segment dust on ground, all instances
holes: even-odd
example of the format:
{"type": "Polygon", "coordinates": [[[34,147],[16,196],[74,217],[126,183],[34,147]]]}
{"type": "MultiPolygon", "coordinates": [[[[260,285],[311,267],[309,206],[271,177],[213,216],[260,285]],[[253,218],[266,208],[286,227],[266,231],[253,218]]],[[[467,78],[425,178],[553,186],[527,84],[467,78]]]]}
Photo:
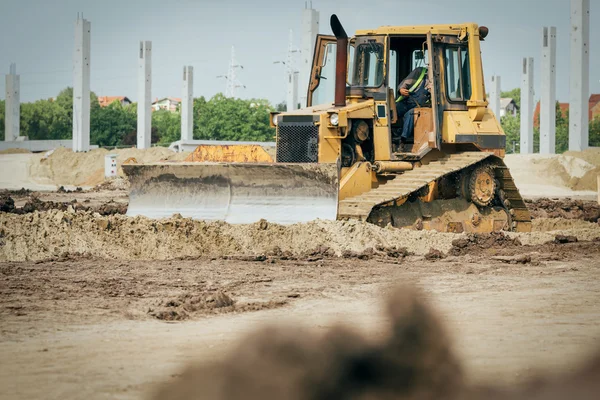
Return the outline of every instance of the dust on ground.
{"type": "Polygon", "coordinates": [[[58,186],[62,185],[69,186],[95,186],[104,182],[105,178],[104,168],[106,155],[117,154],[118,175],[122,177],[124,174],[121,167],[122,163],[131,158],[135,158],[138,163],[147,163],[168,160],[184,160],[190,152],[176,153],[164,147],[155,147],[148,149],[139,149],[133,148],[109,150],[103,149],[96,149],[85,152],[76,153],[69,149],[61,147],[47,153],[41,153],[32,157],[29,164],[29,176],[40,183],[51,183],[58,186]]]}

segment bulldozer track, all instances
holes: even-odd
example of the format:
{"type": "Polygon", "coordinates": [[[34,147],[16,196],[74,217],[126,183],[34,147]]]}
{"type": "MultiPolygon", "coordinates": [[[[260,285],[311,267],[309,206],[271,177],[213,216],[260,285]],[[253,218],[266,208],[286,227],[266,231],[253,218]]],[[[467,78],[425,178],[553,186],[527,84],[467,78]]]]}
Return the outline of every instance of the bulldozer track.
{"type": "Polygon", "coordinates": [[[342,200],[339,204],[338,219],[350,219],[367,220],[374,207],[392,205],[426,188],[431,183],[453,173],[469,168],[486,160],[494,167],[495,175],[503,192],[505,203],[504,205],[511,217],[512,223],[511,230],[530,231],[531,220],[529,212],[507,168],[501,159],[490,153],[480,152],[464,152],[466,153],[451,154],[425,165],[421,166],[397,176],[379,187],[363,194],[342,200]]]}

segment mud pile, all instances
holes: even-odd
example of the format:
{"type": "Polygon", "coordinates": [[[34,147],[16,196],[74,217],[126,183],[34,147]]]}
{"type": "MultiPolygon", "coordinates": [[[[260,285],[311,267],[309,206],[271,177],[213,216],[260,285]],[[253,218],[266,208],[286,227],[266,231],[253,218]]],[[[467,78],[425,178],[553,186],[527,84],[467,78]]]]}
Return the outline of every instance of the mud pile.
{"type": "Polygon", "coordinates": [[[183,257],[238,255],[258,255],[267,253],[288,252],[293,255],[308,254],[324,247],[338,256],[350,253],[362,253],[368,249],[387,249],[393,253],[393,249],[405,248],[412,253],[423,255],[433,248],[446,252],[452,247],[452,240],[460,236],[429,231],[414,231],[391,228],[381,228],[371,224],[355,221],[321,221],[285,226],[270,224],[264,221],[248,225],[230,225],[221,221],[209,222],[174,217],[161,220],[153,220],[142,217],[127,217],[122,215],[104,216],[87,211],[79,211],[69,208],[65,211],[55,209],[44,212],[35,212],[24,215],[0,213],[0,231],[4,243],[0,248],[0,260],[36,260],[56,258],[70,253],[109,259],[173,259],[183,257]]]}
{"type": "Polygon", "coordinates": [[[530,210],[532,217],[536,219],[543,218],[551,218],[578,219],[590,222],[597,222],[600,218],[600,205],[594,201],[587,201],[566,199],[562,200],[552,200],[547,198],[543,198],[533,201],[526,201],[528,209],[530,210]]]}
{"type": "Polygon", "coordinates": [[[176,153],[164,147],[156,147],[142,150],[133,148],[112,150],[100,149],[95,149],[85,153],[75,153],[71,150],[62,147],[50,152],[33,156],[30,161],[29,172],[30,177],[39,183],[47,184],[77,186],[93,186],[101,184],[105,179],[104,173],[105,161],[105,156],[109,154],[117,154],[118,175],[124,176],[123,171],[120,167],[123,162],[134,157],[138,163],[147,163],[165,160],[183,160],[189,153],[176,153]]]}
{"type": "Polygon", "coordinates": [[[19,207],[15,205],[15,200],[8,194],[4,193],[0,193],[0,212],[17,214],[21,215],[35,212],[55,210],[64,212],[67,211],[73,212],[78,211],[97,213],[102,216],[121,214],[125,214],[127,210],[127,205],[122,203],[111,201],[94,206],[90,206],[80,203],[76,200],[65,202],[43,201],[38,198],[35,193],[28,195],[27,201],[23,206],[19,207]]]}

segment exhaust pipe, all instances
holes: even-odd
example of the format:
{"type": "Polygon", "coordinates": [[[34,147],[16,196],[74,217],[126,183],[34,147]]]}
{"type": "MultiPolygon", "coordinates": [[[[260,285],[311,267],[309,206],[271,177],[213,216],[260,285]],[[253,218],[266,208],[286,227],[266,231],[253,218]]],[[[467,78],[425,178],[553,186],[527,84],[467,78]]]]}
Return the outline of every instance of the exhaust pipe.
{"type": "Polygon", "coordinates": [[[337,16],[333,14],[330,19],[331,28],[337,40],[336,65],[335,88],[335,100],[334,105],[337,107],[344,107],[346,104],[346,92],[347,70],[347,63],[348,55],[347,51],[348,45],[348,37],[337,16]]]}

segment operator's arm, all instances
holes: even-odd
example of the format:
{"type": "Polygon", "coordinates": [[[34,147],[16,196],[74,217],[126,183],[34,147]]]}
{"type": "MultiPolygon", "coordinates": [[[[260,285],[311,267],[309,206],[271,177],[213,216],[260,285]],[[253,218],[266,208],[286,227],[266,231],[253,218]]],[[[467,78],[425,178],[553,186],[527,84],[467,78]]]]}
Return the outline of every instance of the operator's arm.
{"type": "Polygon", "coordinates": [[[421,72],[421,68],[419,67],[420,68],[415,68],[400,84],[398,87],[398,92],[400,92],[400,94],[404,96],[408,95],[408,90],[415,84],[419,77],[421,72]]]}

